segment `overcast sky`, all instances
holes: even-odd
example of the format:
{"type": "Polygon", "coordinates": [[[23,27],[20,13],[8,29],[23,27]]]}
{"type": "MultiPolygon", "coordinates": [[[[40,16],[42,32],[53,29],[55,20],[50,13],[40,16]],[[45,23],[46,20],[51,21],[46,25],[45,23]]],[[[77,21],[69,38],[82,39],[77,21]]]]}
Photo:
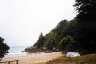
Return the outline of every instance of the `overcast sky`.
{"type": "Polygon", "coordinates": [[[73,5],[75,0],[0,0],[0,36],[4,38],[6,43],[10,46],[28,46],[33,44],[37,41],[38,37],[39,36],[41,32],[45,34],[47,33],[57,25],[61,20],[65,19],[72,20],[75,15],[75,11],[72,5],[73,5]]]}

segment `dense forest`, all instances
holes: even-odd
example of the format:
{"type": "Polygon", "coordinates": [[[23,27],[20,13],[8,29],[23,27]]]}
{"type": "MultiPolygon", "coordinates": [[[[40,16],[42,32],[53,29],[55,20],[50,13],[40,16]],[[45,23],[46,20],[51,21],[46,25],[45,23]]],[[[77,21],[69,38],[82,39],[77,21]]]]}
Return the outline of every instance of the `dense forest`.
{"type": "Polygon", "coordinates": [[[96,53],[96,1],[94,0],[75,0],[75,2],[74,6],[76,10],[78,13],[76,17],[70,21],[66,20],[62,20],[62,21],[58,23],[58,25],[47,34],[44,37],[42,33],[41,33],[37,42],[31,47],[25,49],[25,51],[30,52],[32,52],[32,50],[36,50],[37,49],[38,51],[41,50],[58,51],[62,51],[64,52],[71,51],[80,52],[81,54],[85,54],[96,53]]]}

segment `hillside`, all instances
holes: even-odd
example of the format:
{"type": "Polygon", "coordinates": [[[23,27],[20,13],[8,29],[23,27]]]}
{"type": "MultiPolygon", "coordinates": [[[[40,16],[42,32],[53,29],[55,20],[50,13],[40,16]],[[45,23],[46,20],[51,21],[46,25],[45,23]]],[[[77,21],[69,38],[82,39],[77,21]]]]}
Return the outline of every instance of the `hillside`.
{"type": "Polygon", "coordinates": [[[38,50],[40,51],[42,50],[46,51],[44,50],[53,51],[66,51],[64,50],[69,51],[69,50],[72,51],[76,49],[78,48],[75,48],[77,44],[76,43],[75,39],[73,37],[72,35],[71,37],[72,29],[74,29],[74,28],[77,23],[75,19],[71,21],[70,22],[66,20],[62,20],[59,24],[58,22],[58,25],[47,34],[44,36],[43,36],[42,32],[40,35],[38,40],[32,47],[28,48],[27,48],[24,50],[28,52],[29,50],[30,52],[34,50],[37,51],[35,50],[39,51],[38,50]],[[74,47],[73,45],[74,43],[74,47]]]}
{"type": "Polygon", "coordinates": [[[59,23],[58,23],[56,27],[49,32],[49,33],[44,36],[43,35],[42,33],[41,33],[37,42],[31,47],[25,49],[25,51],[37,50],[38,52],[38,48],[41,52],[41,50],[43,51],[47,50],[48,51],[63,51],[64,53],[70,51],[80,52],[80,54],[89,54],[96,53],[96,37],[95,39],[96,35],[96,2],[93,0],[75,0],[75,2],[74,6],[76,9],[76,10],[78,13],[75,18],[70,21],[64,20],[63,20],[59,23]]]}

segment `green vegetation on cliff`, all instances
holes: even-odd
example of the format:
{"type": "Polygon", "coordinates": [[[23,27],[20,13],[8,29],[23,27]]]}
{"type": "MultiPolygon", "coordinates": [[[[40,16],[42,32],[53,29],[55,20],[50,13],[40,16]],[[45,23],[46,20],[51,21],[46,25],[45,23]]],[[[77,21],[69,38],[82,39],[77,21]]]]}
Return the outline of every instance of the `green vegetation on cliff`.
{"type": "Polygon", "coordinates": [[[26,50],[24,51],[30,52],[37,51],[37,52],[42,50],[43,51],[64,51],[62,52],[72,51],[81,52],[82,48],[81,46],[82,46],[78,41],[78,36],[75,36],[79,33],[77,33],[78,29],[77,28],[79,23],[77,21],[79,20],[77,18],[70,21],[64,20],[63,20],[53,29],[47,34],[44,36],[43,36],[42,32],[40,35],[38,40],[32,47],[24,49],[26,50]]]}
{"type": "Polygon", "coordinates": [[[42,33],[41,34],[38,40],[31,48],[27,48],[24,50],[27,51],[30,49],[30,51],[33,49],[47,50],[52,51],[65,51],[63,52],[71,51],[80,52],[82,54],[96,53],[96,37],[95,39],[96,35],[96,1],[94,0],[75,0],[75,4],[74,6],[76,9],[78,13],[76,17],[70,21],[64,20],[63,20],[53,29],[47,34],[44,37],[42,33]]]}

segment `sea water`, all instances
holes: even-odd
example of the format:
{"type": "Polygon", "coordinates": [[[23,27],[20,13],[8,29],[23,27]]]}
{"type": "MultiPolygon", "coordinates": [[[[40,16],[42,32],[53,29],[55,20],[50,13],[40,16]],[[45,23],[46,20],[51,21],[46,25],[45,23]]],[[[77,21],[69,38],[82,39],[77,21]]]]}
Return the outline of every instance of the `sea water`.
{"type": "Polygon", "coordinates": [[[10,46],[9,53],[8,53],[3,57],[2,61],[14,60],[22,56],[24,56],[28,53],[24,52],[23,52],[26,47],[27,46],[10,46]],[[13,60],[13,58],[14,58],[14,59],[13,60]]]}
{"type": "Polygon", "coordinates": [[[23,50],[27,47],[25,46],[11,46],[9,52],[10,53],[21,53],[23,51],[25,51],[23,50]]]}

